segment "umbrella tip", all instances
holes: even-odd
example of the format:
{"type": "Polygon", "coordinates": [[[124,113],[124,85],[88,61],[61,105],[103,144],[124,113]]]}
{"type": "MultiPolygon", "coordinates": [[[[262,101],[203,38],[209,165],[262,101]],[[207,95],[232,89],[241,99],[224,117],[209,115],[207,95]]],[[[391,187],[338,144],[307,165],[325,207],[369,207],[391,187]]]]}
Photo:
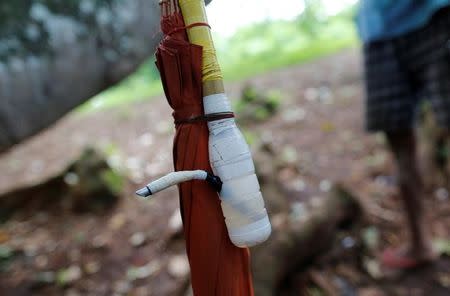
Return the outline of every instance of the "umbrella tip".
{"type": "Polygon", "coordinates": [[[147,186],[145,187],[140,189],[135,192],[138,196],[146,198],[147,197],[151,195],[152,195],[152,193],[147,186]]]}

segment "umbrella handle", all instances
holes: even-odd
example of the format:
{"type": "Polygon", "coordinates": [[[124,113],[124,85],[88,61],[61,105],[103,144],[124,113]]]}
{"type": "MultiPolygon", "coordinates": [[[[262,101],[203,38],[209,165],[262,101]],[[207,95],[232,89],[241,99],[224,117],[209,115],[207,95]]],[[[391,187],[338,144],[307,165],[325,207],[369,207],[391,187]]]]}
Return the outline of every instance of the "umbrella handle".
{"type": "Polygon", "coordinates": [[[222,186],[222,182],[219,177],[215,176],[212,174],[202,170],[195,170],[193,171],[184,171],[172,172],[148,184],[143,188],[136,191],[136,195],[146,198],[170,187],[178,184],[183,182],[195,180],[203,180],[207,182],[212,186],[220,193],[222,186]]]}

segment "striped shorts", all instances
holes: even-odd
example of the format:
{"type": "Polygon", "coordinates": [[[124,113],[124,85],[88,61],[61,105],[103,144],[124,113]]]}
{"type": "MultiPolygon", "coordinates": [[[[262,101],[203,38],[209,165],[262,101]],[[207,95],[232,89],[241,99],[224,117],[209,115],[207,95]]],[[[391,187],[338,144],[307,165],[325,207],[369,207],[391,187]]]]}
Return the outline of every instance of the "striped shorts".
{"type": "Polygon", "coordinates": [[[364,44],[364,55],[366,86],[366,127],[368,131],[379,131],[392,132],[406,130],[413,128],[418,114],[420,103],[426,100],[430,102],[438,122],[443,128],[450,128],[450,8],[444,8],[437,12],[425,27],[393,39],[364,44]]]}

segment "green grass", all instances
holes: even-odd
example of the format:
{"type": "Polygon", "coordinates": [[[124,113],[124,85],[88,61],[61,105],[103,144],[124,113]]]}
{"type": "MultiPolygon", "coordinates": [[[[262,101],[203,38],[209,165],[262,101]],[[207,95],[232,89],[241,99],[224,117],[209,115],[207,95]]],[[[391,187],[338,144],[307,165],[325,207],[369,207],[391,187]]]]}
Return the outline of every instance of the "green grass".
{"type": "Polygon", "coordinates": [[[335,53],[343,49],[356,46],[357,42],[355,38],[350,37],[345,39],[333,40],[323,38],[315,40],[314,42],[297,50],[290,50],[286,51],[280,50],[279,53],[271,53],[249,58],[239,63],[230,64],[226,67],[223,68],[223,74],[226,80],[235,80],[244,79],[254,75],[263,73],[272,70],[302,63],[331,54],[335,53]]]}
{"type": "MultiPolygon", "coordinates": [[[[352,17],[354,9],[350,9],[342,13],[323,21],[309,17],[300,17],[293,21],[275,21],[256,24],[239,30],[235,35],[227,39],[214,36],[219,60],[225,80],[231,81],[238,80],[275,69],[298,64],[331,54],[343,49],[356,46],[358,43],[352,17]]],[[[128,104],[135,101],[148,100],[163,93],[159,75],[154,64],[154,58],[151,58],[140,67],[134,74],[119,84],[99,94],[83,105],[78,109],[84,112],[94,111],[103,108],[128,104]]]]}

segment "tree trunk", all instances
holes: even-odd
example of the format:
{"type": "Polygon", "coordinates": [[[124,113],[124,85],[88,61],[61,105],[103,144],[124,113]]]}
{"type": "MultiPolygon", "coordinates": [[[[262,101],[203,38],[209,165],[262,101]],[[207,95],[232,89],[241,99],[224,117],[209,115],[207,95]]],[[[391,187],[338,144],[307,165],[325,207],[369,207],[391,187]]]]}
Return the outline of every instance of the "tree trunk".
{"type": "Polygon", "coordinates": [[[157,0],[30,0],[26,1],[3,1],[0,6],[0,152],[44,129],[59,119],[74,108],[105,89],[121,80],[131,73],[147,58],[152,54],[160,38],[159,29],[160,12],[157,0]]]}

